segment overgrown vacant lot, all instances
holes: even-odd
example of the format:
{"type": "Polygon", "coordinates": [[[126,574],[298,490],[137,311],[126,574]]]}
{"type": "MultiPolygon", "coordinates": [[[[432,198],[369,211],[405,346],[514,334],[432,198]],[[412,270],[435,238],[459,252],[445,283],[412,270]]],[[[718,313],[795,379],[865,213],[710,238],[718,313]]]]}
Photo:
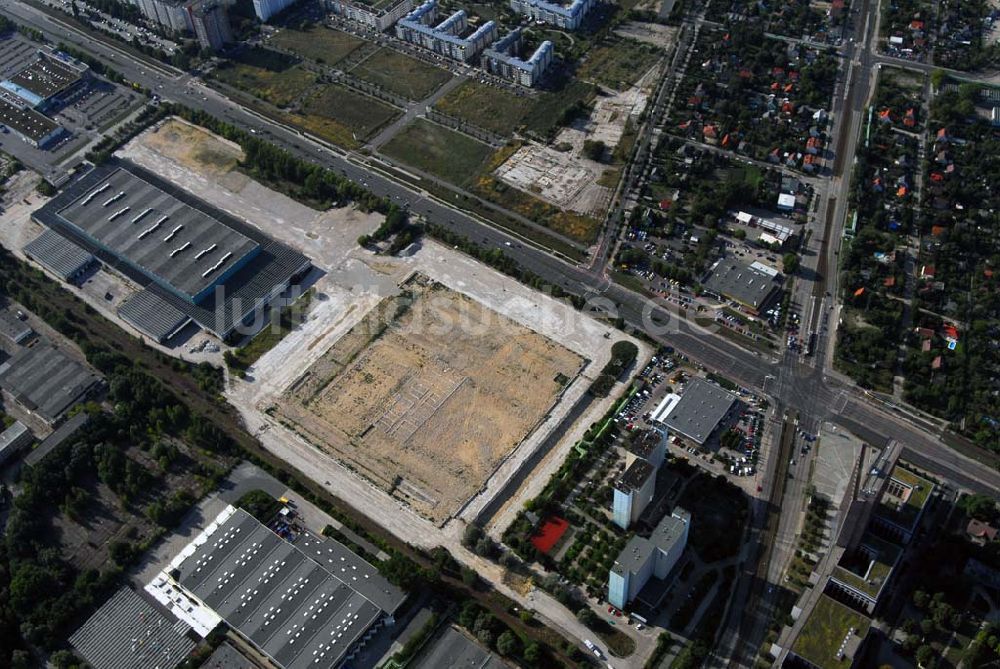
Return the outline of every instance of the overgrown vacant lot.
{"type": "Polygon", "coordinates": [[[635,84],[658,60],[662,52],[653,46],[628,39],[619,38],[604,42],[599,46],[590,50],[581,64],[577,72],[578,77],[616,90],[623,91],[635,84]]]}
{"type": "Polygon", "coordinates": [[[377,100],[337,85],[326,85],[309,97],[303,104],[302,113],[294,116],[294,122],[328,141],[345,146],[353,146],[369,137],[400,114],[398,110],[377,100]]]}
{"type": "Polygon", "coordinates": [[[270,43],[279,48],[290,51],[304,58],[320,63],[330,65],[335,64],[363,45],[365,41],[347,33],[321,26],[311,26],[304,30],[297,30],[290,28],[283,28],[272,38],[270,43]]]}
{"type": "Polygon", "coordinates": [[[478,302],[419,275],[406,284],[400,296],[387,298],[290,385],[275,408],[283,423],[300,434],[316,447],[347,463],[351,468],[436,521],[444,522],[481,487],[500,461],[526,437],[557,400],[565,384],[579,373],[584,360],[572,351],[500,315],[478,302]]]}
{"type": "Polygon", "coordinates": [[[453,76],[447,71],[427,64],[391,49],[383,48],[351,71],[354,76],[377,85],[391,92],[413,100],[425,99],[453,76]]]}
{"type": "Polygon", "coordinates": [[[489,86],[470,80],[449,93],[436,103],[436,109],[502,135],[509,135],[518,129],[544,136],[549,134],[574,110],[590,100],[594,94],[594,86],[578,81],[571,81],[553,91],[542,91],[534,96],[516,97],[508,91],[489,86]]]}
{"type": "Polygon", "coordinates": [[[492,152],[491,147],[467,136],[422,119],[418,119],[405,127],[382,148],[383,153],[413,167],[430,173],[454,184],[464,186],[472,182],[492,152]]]}
{"type": "Polygon", "coordinates": [[[213,71],[211,77],[221,82],[248,92],[261,99],[280,107],[286,106],[316,82],[316,75],[300,67],[297,59],[274,51],[258,47],[243,51],[213,71]]]}

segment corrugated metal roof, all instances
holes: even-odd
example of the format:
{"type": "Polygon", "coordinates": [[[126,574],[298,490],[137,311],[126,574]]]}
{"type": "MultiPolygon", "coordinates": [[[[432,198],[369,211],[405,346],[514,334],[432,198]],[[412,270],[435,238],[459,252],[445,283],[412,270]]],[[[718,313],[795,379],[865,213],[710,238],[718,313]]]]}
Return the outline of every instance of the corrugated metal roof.
{"type": "Polygon", "coordinates": [[[72,437],[89,422],[89,414],[81,412],[68,419],[26,456],[23,463],[32,468],[43,460],[49,453],[72,437]]]}
{"type": "Polygon", "coordinates": [[[36,260],[65,281],[83,269],[94,260],[94,256],[90,253],[51,229],[46,229],[36,239],[24,246],[24,252],[31,258],[36,260]]]}
{"type": "Polygon", "coordinates": [[[12,395],[25,408],[51,423],[57,420],[97,385],[103,379],[88,367],[72,359],[47,341],[42,340],[29,348],[22,348],[4,365],[6,369],[0,370],[0,387],[12,395]]]}
{"type": "Polygon", "coordinates": [[[298,547],[283,540],[240,508],[217,527],[213,533],[175,568],[175,580],[285,669],[338,666],[355,644],[381,618],[382,610],[359,592],[302,552],[298,547]]]}
{"type": "Polygon", "coordinates": [[[144,289],[119,306],[118,315],[142,332],[160,342],[164,341],[174,334],[192,319],[190,317],[148,289],[144,289]]]}
{"type": "Polygon", "coordinates": [[[185,635],[190,628],[182,622],[169,619],[133,590],[125,586],[113,596],[70,637],[70,644],[96,669],[174,669],[197,645],[185,635]]]}

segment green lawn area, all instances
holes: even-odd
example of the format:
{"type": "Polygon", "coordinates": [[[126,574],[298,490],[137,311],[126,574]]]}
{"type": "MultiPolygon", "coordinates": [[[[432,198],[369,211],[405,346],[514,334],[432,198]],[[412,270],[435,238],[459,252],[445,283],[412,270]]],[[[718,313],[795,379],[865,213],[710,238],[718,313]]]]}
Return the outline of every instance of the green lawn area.
{"type": "Polygon", "coordinates": [[[440,111],[501,135],[510,135],[516,129],[523,125],[526,106],[531,105],[531,99],[514,96],[510,91],[482,84],[471,78],[439,100],[435,106],[440,111]]]}
{"type": "Polygon", "coordinates": [[[295,53],[303,58],[329,65],[335,64],[363,45],[365,41],[350,34],[322,26],[312,26],[304,30],[297,30],[290,28],[283,28],[271,39],[271,43],[278,47],[295,53]]]}
{"type": "Polygon", "coordinates": [[[293,116],[294,122],[316,135],[331,142],[346,146],[352,146],[369,138],[385,125],[391,122],[401,114],[400,110],[375,99],[338,85],[325,85],[307,99],[303,105],[302,113],[293,116]]]}
{"type": "Polygon", "coordinates": [[[650,45],[623,38],[606,41],[600,45],[591,49],[577,71],[577,76],[581,79],[603,85],[616,90],[623,91],[633,85],[655,64],[659,57],[658,51],[650,45]]]}
{"type": "Polygon", "coordinates": [[[412,100],[422,100],[435,91],[453,76],[450,72],[427,64],[391,49],[383,48],[349,72],[359,78],[382,87],[388,91],[412,100]]]}
{"type": "Polygon", "coordinates": [[[934,486],[933,482],[897,465],[892,471],[891,478],[909,487],[909,493],[904,503],[900,503],[897,498],[885,495],[876,511],[878,515],[902,527],[911,529],[922,509],[927,502],[934,486]]]}
{"type": "Polygon", "coordinates": [[[863,639],[868,633],[871,621],[866,617],[825,595],[822,594],[792,647],[793,652],[822,669],[830,669],[850,666],[850,660],[838,660],[837,654],[850,629],[854,628],[857,639],[863,639]]]}
{"type": "Polygon", "coordinates": [[[263,48],[257,47],[243,51],[211,72],[211,77],[223,83],[248,92],[261,99],[280,107],[284,107],[315,83],[316,75],[301,68],[295,58],[263,48]]]}
{"type": "Polygon", "coordinates": [[[493,151],[489,146],[465,135],[421,119],[417,119],[405,127],[382,148],[383,153],[413,167],[430,173],[458,186],[465,186],[471,183],[493,151]]]}
{"type": "Polygon", "coordinates": [[[507,91],[482,84],[474,80],[470,80],[444,96],[435,106],[441,111],[502,135],[510,135],[516,130],[523,129],[546,137],[562,121],[565,113],[577,104],[589,101],[594,93],[594,87],[583,82],[571,81],[557,91],[543,91],[532,97],[517,97],[507,91]]]}

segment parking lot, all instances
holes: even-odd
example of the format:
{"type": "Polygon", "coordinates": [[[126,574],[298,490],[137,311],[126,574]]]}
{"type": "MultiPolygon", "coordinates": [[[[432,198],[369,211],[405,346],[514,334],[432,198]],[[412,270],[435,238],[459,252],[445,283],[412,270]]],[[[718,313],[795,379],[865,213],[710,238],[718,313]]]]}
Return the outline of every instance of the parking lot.
{"type": "MultiPolygon", "coordinates": [[[[678,435],[672,435],[669,443],[673,456],[687,459],[715,474],[723,474],[751,494],[757,487],[756,478],[765,458],[769,435],[763,406],[760,399],[741,389],[737,393],[742,404],[738,420],[731,426],[720,426],[717,437],[705,446],[699,446],[678,435]]],[[[624,406],[614,420],[620,427],[629,432],[651,428],[662,428],[661,424],[651,420],[654,410],[669,393],[682,395],[689,380],[699,375],[699,370],[669,347],[652,358],[638,376],[647,384],[624,406]]],[[[802,444],[811,444],[812,435],[802,435],[802,444]]]]}
{"type": "MultiPolygon", "coordinates": [[[[0,135],[0,149],[53,183],[60,183],[82,159],[82,153],[89,144],[100,139],[102,133],[142,107],[146,102],[145,97],[134,91],[94,76],[64,106],[45,113],[67,131],[61,139],[43,149],[36,148],[5,127],[0,135]]],[[[17,32],[0,40],[0,79],[5,79],[27,66],[37,57],[38,45],[17,32]]]]}

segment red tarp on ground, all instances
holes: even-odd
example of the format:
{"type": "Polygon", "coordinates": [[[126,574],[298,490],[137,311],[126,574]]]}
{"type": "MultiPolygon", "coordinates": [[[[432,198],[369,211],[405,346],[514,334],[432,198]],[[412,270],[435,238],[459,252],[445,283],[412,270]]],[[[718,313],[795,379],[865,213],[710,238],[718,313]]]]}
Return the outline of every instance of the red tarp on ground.
{"type": "Polygon", "coordinates": [[[548,553],[557,542],[561,539],[563,535],[569,527],[569,522],[562,518],[553,516],[544,521],[530,540],[536,549],[543,553],[548,553]]]}

